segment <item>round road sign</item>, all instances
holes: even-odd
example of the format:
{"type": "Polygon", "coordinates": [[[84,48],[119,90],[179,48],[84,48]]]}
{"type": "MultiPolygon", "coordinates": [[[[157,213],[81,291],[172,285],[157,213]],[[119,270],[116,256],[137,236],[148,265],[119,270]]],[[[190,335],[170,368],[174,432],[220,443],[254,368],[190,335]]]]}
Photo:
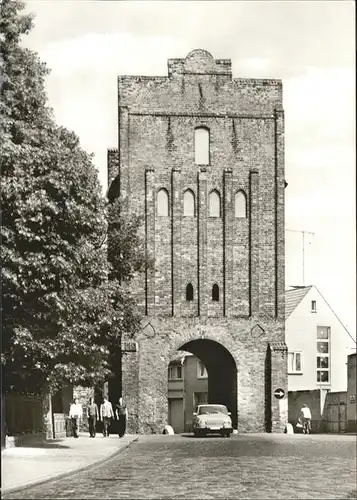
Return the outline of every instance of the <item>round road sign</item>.
{"type": "Polygon", "coordinates": [[[280,399],[284,398],[285,392],[283,389],[279,388],[275,390],[274,393],[275,398],[280,399]]]}

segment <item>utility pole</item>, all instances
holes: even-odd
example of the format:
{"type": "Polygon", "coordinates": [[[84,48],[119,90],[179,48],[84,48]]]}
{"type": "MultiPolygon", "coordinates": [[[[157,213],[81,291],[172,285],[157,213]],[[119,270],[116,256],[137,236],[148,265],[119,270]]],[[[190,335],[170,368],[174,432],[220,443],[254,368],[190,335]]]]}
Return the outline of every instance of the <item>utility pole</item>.
{"type": "Polygon", "coordinates": [[[303,285],[305,285],[305,234],[315,235],[314,234],[313,232],[298,230],[294,230],[286,229],[287,232],[291,232],[300,233],[302,234],[302,269],[303,285]]]}

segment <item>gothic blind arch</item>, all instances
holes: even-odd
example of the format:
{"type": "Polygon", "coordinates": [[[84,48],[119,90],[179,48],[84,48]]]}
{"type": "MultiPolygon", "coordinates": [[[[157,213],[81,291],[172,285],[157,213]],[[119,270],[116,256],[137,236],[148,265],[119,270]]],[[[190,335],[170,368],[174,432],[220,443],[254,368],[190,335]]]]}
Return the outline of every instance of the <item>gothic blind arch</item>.
{"type": "Polygon", "coordinates": [[[220,193],[216,190],[212,190],[209,194],[209,216],[212,217],[220,217],[221,215],[221,200],[220,193]]]}
{"type": "Polygon", "coordinates": [[[240,190],[236,192],[235,197],[235,217],[238,218],[246,218],[247,214],[247,198],[245,192],[242,190],[240,190]]]}
{"type": "Polygon", "coordinates": [[[164,188],[162,188],[158,191],[157,196],[157,215],[160,216],[168,216],[169,214],[169,196],[167,190],[164,188]]]}
{"type": "Polygon", "coordinates": [[[188,189],[184,192],[183,200],[184,204],[184,216],[189,216],[194,217],[195,215],[195,196],[192,190],[188,189]]]}

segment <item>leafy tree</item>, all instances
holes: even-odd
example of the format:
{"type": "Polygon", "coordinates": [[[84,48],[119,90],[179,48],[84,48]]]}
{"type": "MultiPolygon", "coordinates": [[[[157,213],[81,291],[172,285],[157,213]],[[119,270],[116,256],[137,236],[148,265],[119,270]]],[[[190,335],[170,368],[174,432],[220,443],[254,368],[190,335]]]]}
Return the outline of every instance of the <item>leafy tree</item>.
{"type": "Polygon", "coordinates": [[[129,223],[121,216],[119,200],[114,201],[110,213],[113,230],[112,240],[120,251],[111,253],[112,265],[107,264],[107,207],[91,156],[82,149],[75,134],[56,124],[48,104],[44,85],[48,70],[35,53],[21,46],[21,36],[29,33],[32,28],[32,16],[21,15],[24,4],[16,0],[2,0],[0,21],[2,64],[1,112],[2,122],[0,131],[2,180],[1,198],[2,208],[2,366],[4,390],[38,391],[45,385],[55,390],[65,383],[91,385],[105,380],[112,372],[110,353],[119,349],[122,335],[130,336],[137,330],[140,319],[136,312],[135,303],[129,293],[128,286],[134,274],[141,271],[144,266],[143,251],[137,233],[138,222],[135,218],[129,223]]]}

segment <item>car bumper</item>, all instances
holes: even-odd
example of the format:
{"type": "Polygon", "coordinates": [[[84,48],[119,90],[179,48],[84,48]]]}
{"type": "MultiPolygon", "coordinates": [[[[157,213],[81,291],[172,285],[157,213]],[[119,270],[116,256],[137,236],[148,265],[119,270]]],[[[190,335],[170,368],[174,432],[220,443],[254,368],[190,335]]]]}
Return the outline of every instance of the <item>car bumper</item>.
{"type": "Polygon", "coordinates": [[[193,427],[193,431],[196,432],[204,434],[211,433],[223,433],[223,432],[227,433],[231,433],[233,432],[233,428],[232,427],[220,426],[210,426],[208,425],[204,427],[200,426],[197,426],[193,427]]]}

